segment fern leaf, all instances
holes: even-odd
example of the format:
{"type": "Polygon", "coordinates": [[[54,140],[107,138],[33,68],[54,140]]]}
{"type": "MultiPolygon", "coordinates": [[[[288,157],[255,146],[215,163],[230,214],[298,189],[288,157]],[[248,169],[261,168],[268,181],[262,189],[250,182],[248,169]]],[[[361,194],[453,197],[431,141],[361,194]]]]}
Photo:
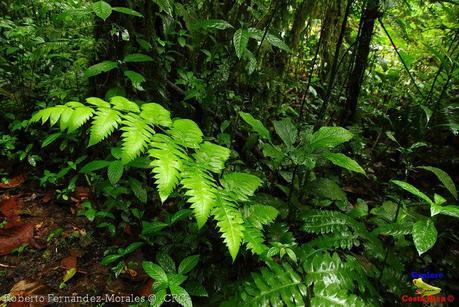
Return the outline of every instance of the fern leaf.
{"type": "Polygon", "coordinates": [[[203,136],[202,132],[198,126],[194,121],[186,119],[178,119],[173,122],[172,128],[169,132],[174,141],[179,144],[185,147],[192,148],[199,148],[199,145],[202,141],[202,136],[203,136]]]}
{"type": "Polygon", "coordinates": [[[140,112],[139,106],[136,103],[129,100],[124,97],[120,96],[115,96],[110,99],[110,103],[114,106],[114,109],[122,111],[131,112],[137,113],[140,112]]]}
{"type": "Polygon", "coordinates": [[[244,240],[246,243],[247,248],[251,250],[253,254],[262,255],[266,250],[267,252],[268,248],[265,244],[264,241],[265,241],[262,230],[256,227],[249,222],[246,221],[244,224],[244,230],[243,234],[244,240]]]}
{"type": "Polygon", "coordinates": [[[309,210],[302,219],[304,219],[303,230],[307,232],[316,233],[321,233],[321,234],[333,232],[342,232],[347,230],[351,225],[347,216],[342,213],[337,211],[323,210],[309,210]]]}
{"type": "Polygon", "coordinates": [[[122,154],[121,158],[123,163],[126,164],[138,157],[142,153],[144,152],[148,142],[151,138],[155,132],[140,116],[136,115],[128,115],[123,118],[125,119],[123,122],[124,126],[120,129],[124,131],[121,136],[123,140],[122,150],[122,154]]]}
{"type": "Polygon", "coordinates": [[[169,136],[162,134],[155,134],[152,138],[151,148],[149,151],[149,155],[153,160],[150,165],[153,167],[154,178],[155,178],[161,200],[163,202],[167,199],[179,182],[179,173],[182,168],[182,160],[186,158],[182,150],[169,136]]]}
{"type": "Polygon", "coordinates": [[[233,260],[234,261],[238,253],[243,237],[244,226],[243,225],[243,220],[241,212],[237,209],[236,205],[226,200],[221,195],[217,195],[217,204],[212,213],[217,221],[217,225],[219,228],[225,243],[228,248],[233,260]]]}
{"type": "Polygon", "coordinates": [[[111,105],[107,102],[99,98],[95,97],[90,97],[85,100],[88,102],[88,103],[100,108],[111,108],[111,105]]]}
{"type": "Polygon", "coordinates": [[[109,136],[117,128],[120,121],[121,121],[121,117],[119,112],[113,109],[100,108],[96,111],[96,115],[92,123],[90,131],[90,135],[89,146],[95,145],[109,136]]]}
{"type": "Polygon", "coordinates": [[[346,231],[342,232],[338,232],[330,235],[321,236],[307,243],[307,244],[317,248],[326,249],[335,249],[337,248],[350,249],[355,246],[359,246],[360,244],[359,240],[357,235],[351,233],[346,231]]]}
{"type": "Polygon", "coordinates": [[[226,160],[229,158],[230,153],[229,149],[209,142],[205,142],[201,144],[198,152],[193,155],[197,163],[200,164],[205,165],[207,169],[215,173],[220,173],[224,168],[226,160]]]}
{"type": "Polygon", "coordinates": [[[72,133],[83,125],[93,116],[94,112],[92,108],[85,106],[84,106],[74,109],[68,121],[69,122],[64,125],[68,127],[67,128],[69,133],[72,133]]]}
{"type": "Polygon", "coordinates": [[[315,284],[319,282],[323,282],[327,286],[334,284],[340,284],[340,286],[347,289],[351,288],[353,284],[352,280],[349,275],[345,265],[340,258],[337,253],[334,253],[332,257],[329,253],[316,253],[312,260],[306,260],[303,265],[304,270],[307,272],[306,279],[305,281],[307,285],[315,284]]]}
{"type": "Polygon", "coordinates": [[[215,203],[215,199],[216,187],[214,183],[214,180],[210,174],[201,166],[193,162],[189,162],[184,168],[181,174],[182,178],[181,183],[186,190],[185,195],[189,197],[188,202],[190,203],[197,221],[198,228],[201,228],[206,222],[215,203]]]}
{"type": "Polygon", "coordinates": [[[232,198],[238,201],[247,201],[254,193],[261,183],[261,179],[254,175],[249,174],[245,173],[233,172],[234,173],[225,174],[222,179],[221,183],[225,189],[230,194],[232,198]]]}
{"type": "Polygon", "coordinates": [[[342,289],[339,284],[335,284],[327,285],[323,282],[320,282],[315,285],[314,290],[314,296],[311,300],[311,306],[328,306],[332,307],[337,306],[351,306],[360,307],[369,306],[373,306],[364,301],[359,297],[353,294],[348,294],[348,291],[346,289],[342,289]]]}
{"type": "Polygon", "coordinates": [[[260,228],[264,225],[267,225],[271,223],[275,220],[279,213],[277,209],[271,206],[265,205],[255,204],[250,206],[246,206],[247,218],[254,226],[260,228]]]}
{"type": "Polygon", "coordinates": [[[141,106],[142,112],[141,110],[140,116],[146,120],[149,124],[160,126],[169,127],[172,125],[172,121],[170,116],[170,112],[164,108],[160,105],[155,103],[146,103],[141,106]]]}
{"type": "Polygon", "coordinates": [[[270,264],[270,268],[266,267],[262,268],[259,272],[252,273],[251,280],[245,283],[240,296],[244,306],[305,306],[306,304],[305,298],[307,294],[307,289],[300,275],[287,263],[283,263],[282,265],[272,262],[270,264]]]}

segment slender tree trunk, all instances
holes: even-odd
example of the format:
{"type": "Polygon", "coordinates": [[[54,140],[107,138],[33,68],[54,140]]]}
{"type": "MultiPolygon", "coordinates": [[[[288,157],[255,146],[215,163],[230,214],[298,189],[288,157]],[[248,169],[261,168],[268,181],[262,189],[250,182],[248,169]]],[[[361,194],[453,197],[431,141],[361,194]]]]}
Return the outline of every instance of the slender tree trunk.
{"type": "Polygon", "coordinates": [[[358,45],[352,72],[349,77],[347,87],[347,98],[346,105],[341,122],[342,126],[348,124],[355,119],[359,95],[363,80],[364,74],[367,66],[369,51],[370,53],[370,45],[373,33],[375,21],[379,16],[380,14],[379,8],[380,0],[368,0],[368,1],[362,16],[362,26],[358,40],[358,45]]]}

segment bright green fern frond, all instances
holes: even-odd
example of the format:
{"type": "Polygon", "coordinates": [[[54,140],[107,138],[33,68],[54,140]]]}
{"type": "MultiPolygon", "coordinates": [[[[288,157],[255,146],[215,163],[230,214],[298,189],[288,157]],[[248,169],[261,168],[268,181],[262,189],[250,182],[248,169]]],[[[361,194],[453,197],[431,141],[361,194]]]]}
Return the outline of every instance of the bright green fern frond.
{"type": "Polygon", "coordinates": [[[152,137],[155,132],[140,116],[136,115],[126,115],[123,122],[124,126],[120,129],[123,131],[122,136],[123,141],[122,150],[122,162],[126,164],[138,157],[142,153],[144,152],[148,142],[152,137]]]}
{"type": "Polygon", "coordinates": [[[90,135],[89,146],[96,144],[103,140],[113,133],[116,128],[118,128],[118,124],[122,121],[121,120],[120,112],[113,109],[100,108],[96,110],[96,115],[92,123],[90,131],[90,135]]]}
{"type": "Polygon", "coordinates": [[[307,289],[300,275],[287,263],[279,264],[272,262],[270,268],[266,267],[262,268],[259,272],[252,273],[251,281],[245,283],[240,296],[243,306],[306,306],[306,301],[307,289]]]}
{"type": "Polygon", "coordinates": [[[198,148],[200,143],[202,142],[202,136],[203,136],[202,132],[198,126],[194,121],[187,119],[179,119],[174,121],[172,127],[169,132],[174,141],[179,144],[185,147],[192,148],[198,148]]]}
{"type": "Polygon", "coordinates": [[[239,201],[247,201],[254,193],[261,183],[261,179],[254,175],[246,173],[233,172],[224,175],[221,181],[221,183],[227,192],[234,200],[239,201]]]}
{"type": "Polygon", "coordinates": [[[182,178],[181,183],[186,190],[185,195],[189,197],[188,202],[190,203],[197,221],[198,227],[201,228],[206,222],[210,214],[212,209],[215,205],[216,198],[215,193],[217,192],[214,180],[205,168],[206,165],[202,165],[192,162],[190,162],[185,165],[181,174],[182,178]]]}
{"type": "Polygon", "coordinates": [[[150,124],[158,126],[170,127],[172,125],[172,121],[170,116],[170,112],[164,108],[160,105],[155,103],[146,103],[141,106],[142,112],[141,110],[140,116],[144,119],[150,124]]]}
{"type": "Polygon", "coordinates": [[[150,156],[153,160],[150,165],[153,167],[154,178],[155,178],[161,200],[163,202],[165,201],[175,188],[179,181],[179,173],[182,168],[182,160],[187,159],[181,148],[168,136],[163,134],[155,134],[152,138],[151,149],[148,151],[150,156]]]}
{"type": "Polygon", "coordinates": [[[86,99],[86,103],[87,102],[90,104],[100,108],[111,108],[111,105],[107,102],[99,98],[95,97],[90,97],[86,99]]]}
{"type": "MultiPolygon", "coordinates": [[[[74,109],[68,121],[64,126],[67,126],[68,132],[71,133],[75,131],[83,125],[93,116],[94,112],[95,111],[91,108],[86,106],[82,106],[74,109]]],[[[61,114],[61,122],[64,122],[63,118],[64,118],[61,114]]],[[[63,115],[65,111],[64,110],[63,115]]]]}
{"type": "Polygon", "coordinates": [[[228,201],[221,195],[217,195],[217,204],[214,209],[212,213],[217,221],[217,226],[218,226],[224,240],[234,261],[238,253],[243,237],[244,228],[243,223],[244,223],[242,215],[234,203],[228,201]]]}
{"type": "Polygon", "coordinates": [[[136,103],[129,100],[124,97],[120,96],[115,96],[110,99],[110,103],[114,106],[114,109],[122,111],[131,112],[137,113],[140,112],[139,106],[136,103]]]}
{"type": "Polygon", "coordinates": [[[200,146],[198,151],[194,155],[195,160],[199,164],[205,165],[207,169],[215,173],[220,173],[224,168],[226,160],[229,158],[230,153],[230,149],[208,142],[203,142],[200,146]]]}
{"type": "Polygon", "coordinates": [[[271,223],[275,220],[279,213],[277,209],[271,206],[266,205],[254,204],[255,205],[246,206],[245,209],[247,219],[256,227],[260,228],[264,225],[267,225],[271,223]]]}
{"type": "Polygon", "coordinates": [[[244,240],[246,243],[247,248],[251,250],[253,254],[262,255],[264,252],[268,250],[268,248],[264,242],[266,242],[265,241],[262,229],[256,227],[249,222],[246,221],[244,224],[244,229],[245,227],[243,234],[244,240]]]}

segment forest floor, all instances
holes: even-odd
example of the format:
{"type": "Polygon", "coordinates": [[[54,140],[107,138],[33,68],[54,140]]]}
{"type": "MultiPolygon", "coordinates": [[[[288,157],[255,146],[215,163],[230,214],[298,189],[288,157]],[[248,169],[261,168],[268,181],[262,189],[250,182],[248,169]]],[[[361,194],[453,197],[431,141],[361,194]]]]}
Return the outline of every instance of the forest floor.
{"type": "MultiPolygon", "coordinates": [[[[3,222],[0,226],[0,295],[10,294],[27,296],[34,295],[91,295],[114,294],[120,296],[133,294],[148,295],[150,286],[146,276],[142,271],[128,270],[129,274],[122,274],[119,278],[115,278],[109,268],[100,263],[104,252],[109,246],[120,243],[101,232],[84,216],[78,216],[79,207],[82,201],[90,196],[88,188],[78,187],[68,202],[56,201],[54,196],[55,192],[40,189],[35,182],[27,179],[27,173],[14,176],[7,184],[0,184],[0,212],[3,222]],[[65,278],[70,279],[64,283],[65,278]]],[[[134,253],[127,261],[142,261],[142,257],[134,253]]]]}

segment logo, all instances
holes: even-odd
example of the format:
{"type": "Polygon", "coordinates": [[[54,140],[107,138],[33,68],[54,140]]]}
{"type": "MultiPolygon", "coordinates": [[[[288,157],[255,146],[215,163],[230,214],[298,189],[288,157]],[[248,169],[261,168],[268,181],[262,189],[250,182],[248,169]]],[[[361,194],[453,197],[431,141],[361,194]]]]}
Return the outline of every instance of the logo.
{"type": "Polygon", "coordinates": [[[422,278],[416,278],[418,279],[413,279],[413,284],[417,287],[416,294],[423,296],[435,295],[441,292],[441,288],[436,287],[428,284],[424,282],[422,278]]]}
{"type": "Polygon", "coordinates": [[[422,273],[412,272],[411,277],[413,278],[412,283],[416,288],[415,295],[407,295],[405,294],[401,296],[401,301],[407,303],[411,303],[415,302],[422,303],[450,303],[454,302],[455,298],[453,295],[442,295],[441,293],[442,289],[438,287],[432,285],[423,280],[428,279],[439,279],[444,277],[444,273],[422,273]]]}

